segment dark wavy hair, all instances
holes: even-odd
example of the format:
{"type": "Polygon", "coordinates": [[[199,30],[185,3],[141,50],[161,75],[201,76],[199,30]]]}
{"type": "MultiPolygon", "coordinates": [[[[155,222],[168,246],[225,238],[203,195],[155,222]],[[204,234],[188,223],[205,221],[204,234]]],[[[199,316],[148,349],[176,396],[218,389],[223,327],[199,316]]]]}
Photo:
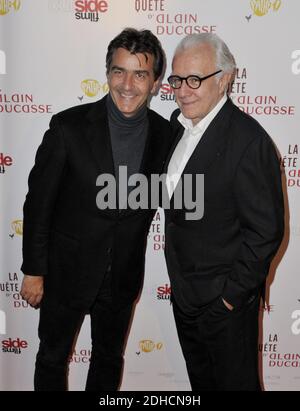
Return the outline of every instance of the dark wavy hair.
{"type": "Polygon", "coordinates": [[[153,55],[154,59],[153,69],[155,81],[161,76],[165,66],[165,54],[163,50],[160,42],[156,36],[149,30],[137,30],[133,28],[126,28],[109,43],[106,56],[106,67],[107,73],[110,71],[113,55],[117,48],[121,48],[125,49],[132,54],[140,53],[144,54],[147,62],[147,58],[148,60],[146,53],[153,55]]]}

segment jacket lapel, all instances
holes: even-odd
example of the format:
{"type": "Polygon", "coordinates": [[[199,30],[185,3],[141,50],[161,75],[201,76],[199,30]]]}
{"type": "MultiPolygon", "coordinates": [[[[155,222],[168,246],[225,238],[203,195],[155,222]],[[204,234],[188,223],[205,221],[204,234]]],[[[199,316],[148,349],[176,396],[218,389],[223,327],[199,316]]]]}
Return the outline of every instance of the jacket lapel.
{"type": "Polygon", "coordinates": [[[209,125],[199,142],[184,169],[183,174],[190,173],[206,174],[205,173],[224,149],[226,145],[228,136],[226,132],[228,127],[233,109],[233,104],[229,98],[227,101],[209,125]]]}
{"type": "MultiPolygon", "coordinates": [[[[91,157],[95,164],[97,169],[97,177],[101,174],[109,174],[115,176],[115,172],[110,137],[107,113],[106,104],[106,96],[103,99],[91,105],[91,108],[87,115],[88,125],[84,134],[90,150],[91,157]]],[[[98,210],[102,213],[106,214],[111,218],[118,218],[119,213],[117,209],[114,210],[110,209],[106,209],[102,210],[98,210]]]]}
{"type": "Polygon", "coordinates": [[[144,174],[149,180],[152,173],[156,173],[157,174],[162,172],[162,168],[164,163],[163,158],[164,155],[163,150],[160,150],[162,135],[161,137],[162,130],[160,129],[156,119],[154,119],[151,110],[148,109],[148,113],[149,125],[148,135],[146,143],[142,161],[140,169],[140,173],[144,174]]]}
{"type": "Polygon", "coordinates": [[[85,135],[87,141],[90,147],[91,154],[97,165],[98,171],[99,169],[99,174],[103,173],[107,173],[115,175],[114,165],[109,130],[107,114],[106,103],[106,96],[104,98],[92,105],[90,110],[87,115],[89,122],[85,135]]]}
{"type": "MultiPolygon", "coordinates": [[[[211,165],[214,163],[215,159],[219,157],[226,146],[228,135],[226,131],[229,125],[230,119],[233,109],[233,104],[229,98],[227,101],[209,125],[200,140],[185,167],[182,174],[183,183],[182,187],[184,187],[184,175],[189,174],[193,175],[198,174],[205,174],[211,165]]],[[[171,198],[171,208],[175,214],[180,210],[173,209],[174,205],[174,195],[178,187],[178,185],[171,198]]],[[[180,138],[176,137],[177,143],[185,131],[182,126],[179,134],[180,138]]]]}
{"type": "Polygon", "coordinates": [[[176,110],[173,115],[173,120],[171,117],[171,124],[173,137],[173,141],[168,155],[165,164],[163,172],[167,174],[168,167],[170,160],[179,141],[183,135],[184,133],[184,129],[177,119],[178,115],[180,114],[180,110],[176,110]]]}

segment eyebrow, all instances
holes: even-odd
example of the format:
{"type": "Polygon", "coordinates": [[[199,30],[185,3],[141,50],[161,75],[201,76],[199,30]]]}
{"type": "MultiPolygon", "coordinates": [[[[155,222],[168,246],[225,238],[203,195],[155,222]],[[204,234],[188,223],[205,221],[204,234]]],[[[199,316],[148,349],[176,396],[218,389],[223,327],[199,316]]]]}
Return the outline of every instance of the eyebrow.
{"type": "MultiPolygon", "coordinates": [[[[150,74],[148,70],[134,70],[132,71],[136,74],[144,74],[148,75],[150,74]]],[[[117,70],[124,72],[129,71],[124,68],[119,66],[114,65],[116,66],[112,66],[111,71],[116,69],[117,70]]]]}

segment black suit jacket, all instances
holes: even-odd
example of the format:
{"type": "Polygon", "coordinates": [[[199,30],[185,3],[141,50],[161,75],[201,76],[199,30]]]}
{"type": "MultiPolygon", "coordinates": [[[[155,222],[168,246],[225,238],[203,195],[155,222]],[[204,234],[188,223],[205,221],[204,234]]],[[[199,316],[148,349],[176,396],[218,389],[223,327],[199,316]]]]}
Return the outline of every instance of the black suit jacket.
{"type": "MultiPolygon", "coordinates": [[[[102,173],[114,174],[114,168],[107,116],[105,97],[98,102],[74,107],[53,116],[48,130],[37,152],[35,164],[29,176],[29,189],[24,206],[23,261],[22,270],[25,274],[45,276],[45,297],[55,298],[74,308],[85,309],[89,307],[95,298],[108,267],[111,266],[112,278],[112,293],[116,305],[131,302],[136,298],[142,283],[144,264],[144,255],[148,230],[155,210],[101,210],[96,207],[96,196],[100,189],[96,184],[97,177],[102,173]]],[[[148,108],[149,131],[140,172],[148,176],[152,173],[160,173],[170,146],[170,123],[148,108]]]]}
{"type": "MultiPolygon", "coordinates": [[[[166,246],[165,250],[168,270],[171,279],[172,291],[176,301],[185,312],[193,313],[221,295],[236,308],[240,307],[260,291],[268,273],[270,263],[281,242],[284,228],[284,212],[280,166],[274,145],[265,131],[254,119],[242,112],[228,99],[203,135],[185,168],[183,174],[204,174],[204,214],[202,219],[188,222],[185,218],[186,209],[178,210],[172,208],[166,211],[166,246]]],[[[178,120],[179,110],[175,110],[171,118],[171,124],[175,138],[166,166],[184,130],[178,120]]],[[[195,178],[191,189],[197,190],[195,178]]]]}

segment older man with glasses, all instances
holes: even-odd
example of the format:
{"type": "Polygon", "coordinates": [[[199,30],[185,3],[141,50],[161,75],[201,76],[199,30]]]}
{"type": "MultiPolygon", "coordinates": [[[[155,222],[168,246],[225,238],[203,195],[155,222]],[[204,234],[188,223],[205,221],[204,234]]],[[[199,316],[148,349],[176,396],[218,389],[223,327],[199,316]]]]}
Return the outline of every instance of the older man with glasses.
{"type": "MultiPolygon", "coordinates": [[[[167,185],[171,208],[166,211],[166,258],[172,289],[173,308],[179,338],[186,363],[192,390],[260,390],[258,371],[258,320],[259,304],[270,263],[282,240],[284,224],[284,211],[279,162],[273,143],[264,129],[252,118],[238,109],[226,95],[235,71],[235,60],[225,43],[216,34],[195,34],[186,37],[179,43],[173,59],[172,75],[167,79],[174,91],[179,108],[172,114],[171,123],[174,135],[174,142],[167,164],[167,185]],[[204,174],[204,215],[200,220],[186,220],[186,210],[174,208],[174,198],[178,189],[185,191],[186,174],[193,176],[204,174]],[[183,184],[178,184],[181,177],[183,184]]],[[[192,178],[190,190],[196,199],[198,179],[192,178]]]]}

